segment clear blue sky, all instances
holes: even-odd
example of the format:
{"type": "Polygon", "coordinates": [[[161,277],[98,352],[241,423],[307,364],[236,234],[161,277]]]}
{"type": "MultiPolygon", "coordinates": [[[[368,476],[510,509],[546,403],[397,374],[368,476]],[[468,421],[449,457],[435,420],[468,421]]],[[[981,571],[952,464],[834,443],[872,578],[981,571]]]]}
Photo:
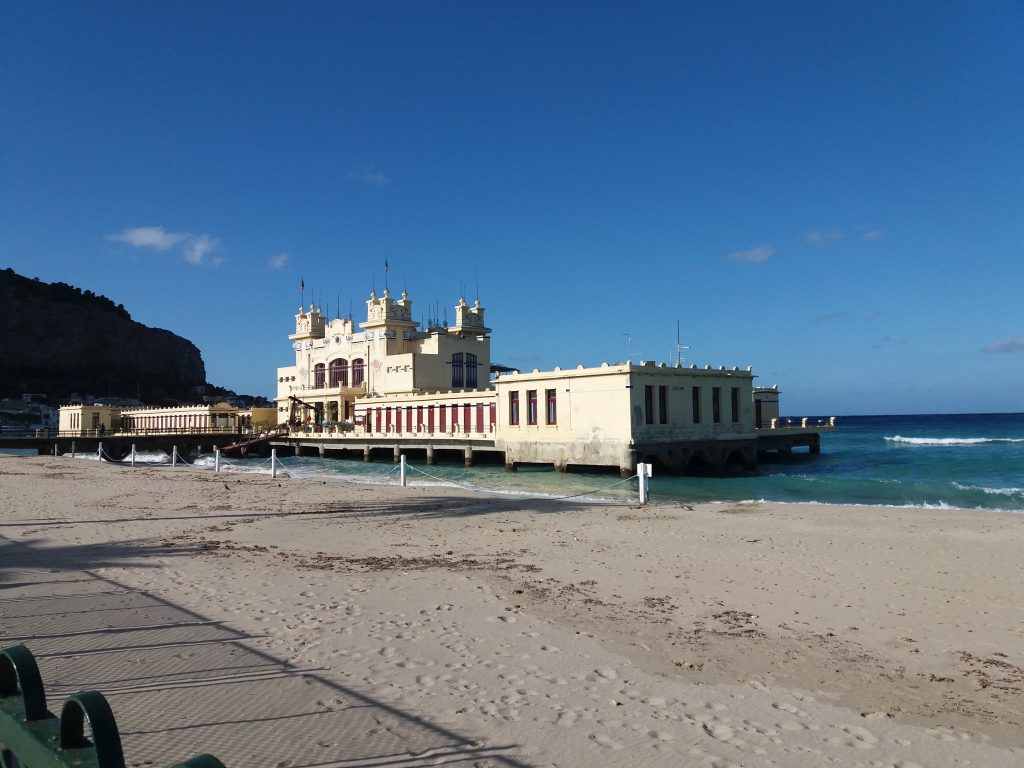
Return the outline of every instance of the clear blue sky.
{"type": "MultiPolygon", "coordinates": [[[[788,415],[1024,410],[1024,4],[1011,2],[502,2],[62,2],[3,0],[0,10],[0,264],[48,282],[65,281],[122,302],[138,321],[186,336],[202,349],[210,381],[247,393],[273,394],[277,367],[294,359],[289,342],[303,277],[307,298],[363,319],[370,288],[383,288],[385,257],[392,289],[408,286],[416,315],[478,293],[493,329],[493,360],[529,369],[623,360],[630,346],[637,358],[674,362],[677,319],[681,325],[687,363],[753,366],[761,384],[779,384],[788,415]]],[[[74,334],[49,317],[41,331],[74,334]]]]}

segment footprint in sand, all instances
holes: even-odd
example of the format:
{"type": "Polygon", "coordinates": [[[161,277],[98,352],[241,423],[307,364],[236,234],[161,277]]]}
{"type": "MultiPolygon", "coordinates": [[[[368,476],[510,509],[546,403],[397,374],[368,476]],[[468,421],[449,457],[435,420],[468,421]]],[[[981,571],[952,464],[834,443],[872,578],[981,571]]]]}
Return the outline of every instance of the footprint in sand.
{"type": "Polygon", "coordinates": [[[613,669],[609,668],[600,668],[593,671],[601,678],[609,681],[616,680],[618,677],[617,672],[613,669]]]}
{"type": "Polygon", "coordinates": [[[590,734],[588,737],[602,747],[615,750],[622,749],[624,745],[616,741],[606,734],[590,734]]]}
{"type": "Polygon", "coordinates": [[[704,731],[714,738],[723,741],[730,741],[734,736],[734,731],[729,726],[719,723],[704,723],[703,727],[704,731]]]}
{"type": "Polygon", "coordinates": [[[878,743],[878,739],[868,730],[860,726],[848,726],[843,726],[842,730],[854,738],[851,740],[846,740],[844,744],[860,749],[871,749],[878,743]]]}
{"type": "Polygon", "coordinates": [[[809,717],[808,713],[794,705],[783,702],[781,703],[773,703],[771,707],[783,711],[801,718],[807,718],[809,717]]]}

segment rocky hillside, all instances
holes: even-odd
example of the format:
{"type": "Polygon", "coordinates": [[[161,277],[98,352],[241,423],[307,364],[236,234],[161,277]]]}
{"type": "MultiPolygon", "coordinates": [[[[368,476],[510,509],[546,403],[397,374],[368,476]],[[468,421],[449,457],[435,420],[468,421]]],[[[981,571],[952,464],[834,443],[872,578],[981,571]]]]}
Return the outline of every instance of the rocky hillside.
{"type": "Polygon", "coordinates": [[[205,383],[205,366],[197,346],[167,330],[151,328],[134,321],[122,305],[115,305],[110,299],[61,283],[49,284],[0,269],[0,337],[3,347],[0,357],[0,396],[15,396],[26,392],[45,393],[51,401],[66,399],[70,393],[137,397],[151,404],[167,399],[196,400],[195,387],[205,383]]]}

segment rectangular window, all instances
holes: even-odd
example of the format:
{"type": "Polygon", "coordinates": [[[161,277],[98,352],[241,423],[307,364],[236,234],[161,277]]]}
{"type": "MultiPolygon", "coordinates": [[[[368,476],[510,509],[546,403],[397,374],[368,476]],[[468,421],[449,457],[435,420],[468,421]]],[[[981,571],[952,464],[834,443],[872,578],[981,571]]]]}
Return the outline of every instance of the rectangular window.
{"type": "Polygon", "coordinates": [[[712,387],[712,400],[713,422],[716,423],[721,423],[721,387],[712,387]]]}
{"type": "Polygon", "coordinates": [[[732,419],[733,423],[738,423],[740,420],[740,406],[739,395],[740,391],[738,387],[733,387],[731,390],[731,397],[732,419]]]}
{"type": "Polygon", "coordinates": [[[698,425],[701,421],[701,397],[700,393],[701,389],[698,385],[692,388],[692,407],[693,423],[698,425]]]}
{"type": "Polygon", "coordinates": [[[654,387],[651,385],[645,385],[644,391],[645,423],[649,425],[654,423],[654,387]]]}
{"type": "Polygon", "coordinates": [[[463,427],[464,431],[468,433],[471,428],[471,417],[472,413],[470,404],[463,404],[463,427]]]}
{"type": "Polygon", "coordinates": [[[413,410],[412,406],[406,406],[406,426],[407,432],[413,432],[413,410]]]}
{"type": "Polygon", "coordinates": [[[553,425],[557,423],[557,414],[556,389],[546,390],[546,424],[553,425]]]}
{"type": "Polygon", "coordinates": [[[537,425],[537,390],[527,390],[527,425],[537,425]]]}
{"type": "Polygon", "coordinates": [[[496,403],[492,402],[489,406],[488,413],[488,425],[489,431],[493,432],[496,421],[496,403]]]}
{"type": "Polygon", "coordinates": [[[435,412],[434,405],[428,406],[427,427],[429,433],[433,433],[435,428],[435,412]]]}
{"type": "Polygon", "coordinates": [[[459,423],[458,418],[458,405],[453,404],[451,407],[451,426],[452,432],[457,432],[459,423]]]}
{"type": "Polygon", "coordinates": [[[423,406],[416,406],[416,421],[417,431],[422,431],[423,427],[423,406]]]}
{"type": "Polygon", "coordinates": [[[511,425],[518,426],[520,418],[519,413],[519,391],[513,391],[509,393],[509,424],[511,425]]]}
{"type": "Polygon", "coordinates": [[[463,353],[453,353],[451,361],[452,379],[452,388],[462,388],[464,380],[464,370],[463,353]]]}
{"type": "Polygon", "coordinates": [[[476,432],[481,433],[484,431],[484,404],[479,402],[476,406],[476,432]]]}
{"type": "Polygon", "coordinates": [[[445,405],[441,405],[439,409],[439,431],[442,433],[446,433],[446,420],[448,407],[445,405]]]}
{"type": "Polygon", "coordinates": [[[466,387],[475,389],[478,385],[477,364],[477,356],[472,353],[465,353],[465,377],[466,387]]]}
{"type": "Polygon", "coordinates": [[[659,423],[663,425],[668,424],[668,386],[659,386],[659,423]]]}
{"type": "Polygon", "coordinates": [[[394,408],[395,413],[396,433],[402,433],[402,421],[403,421],[401,409],[399,406],[394,408]]]}

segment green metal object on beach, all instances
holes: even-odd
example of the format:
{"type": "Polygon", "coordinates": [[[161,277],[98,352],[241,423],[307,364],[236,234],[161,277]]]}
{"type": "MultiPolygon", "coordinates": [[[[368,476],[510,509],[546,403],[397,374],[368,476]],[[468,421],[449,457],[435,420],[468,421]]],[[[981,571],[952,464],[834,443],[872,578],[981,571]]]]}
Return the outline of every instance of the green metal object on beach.
{"type": "MultiPolygon", "coordinates": [[[[81,692],[66,698],[59,718],[47,709],[45,691],[35,658],[25,645],[16,645],[0,651],[0,768],[125,768],[120,738],[113,712],[102,693],[93,690],[81,692]]],[[[173,768],[226,768],[218,759],[210,755],[199,755],[173,768]]]]}

